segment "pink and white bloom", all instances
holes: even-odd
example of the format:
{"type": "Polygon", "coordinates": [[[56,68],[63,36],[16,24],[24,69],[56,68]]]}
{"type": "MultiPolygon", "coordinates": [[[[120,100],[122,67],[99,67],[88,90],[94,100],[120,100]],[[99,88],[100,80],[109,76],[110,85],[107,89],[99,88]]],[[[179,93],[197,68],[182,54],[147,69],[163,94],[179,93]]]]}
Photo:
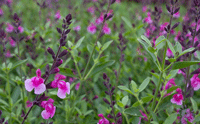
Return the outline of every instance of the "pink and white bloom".
{"type": "Polygon", "coordinates": [[[99,25],[99,24],[103,23],[104,18],[104,14],[102,12],[100,16],[100,17],[95,20],[95,24],[99,25]]]}
{"type": "Polygon", "coordinates": [[[99,114],[97,115],[103,119],[99,119],[99,122],[96,124],[109,124],[109,121],[102,115],[104,114],[99,114]]]}
{"type": "Polygon", "coordinates": [[[149,12],[148,11],[147,16],[144,20],[144,22],[149,23],[147,24],[151,24],[153,21],[151,18],[151,13],[149,12]]]}
{"type": "Polygon", "coordinates": [[[36,94],[40,94],[44,92],[46,89],[46,84],[45,86],[44,81],[41,77],[41,70],[39,69],[37,69],[36,74],[38,76],[34,77],[30,78],[32,79],[26,79],[25,82],[25,89],[29,92],[31,92],[34,88],[34,93],[36,94]]]}
{"type": "Polygon", "coordinates": [[[74,27],[73,30],[76,31],[80,31],[81,28],[79,24],[78,26],[74,27]]]}
{"type": "Polygon", "coordinates": [[[199,79],[198,74],[194,74],[194,76],[190,79],[191,83],[191,85],[195,91],[199,90],[200,88],[200,77],[199,79]]]}
{"type": "Polygon", "coordinates": [[[175,79],[173,78],[171,79],[167,82],[167,83],[165,87],[165,91],[166,90],[172,87],[172,86],[176,86],[175,81],[175,79]]]}
{"type": "Polygon", "coordinates": [[[66,93],[69,94],[70,94],[70,83],[68,82],[66,82],[62,80],[60,81],[59,81],[58,85],[58,89],[57,96],[62,99],[64,99],[66,97],[66,93]]]}
{"type": "Polygon", "coordinates": [[[28,100],[26,103],[26,107],[28,108],[32,106],[34,104],[32,102],[28,100]]]}
{"type": "Polygon", "coordinates": [[[173,57],[174,56],[172,51],[168,48],[166,53],[167,57],[173,57]]]}
{"type": "Polygon", "coordinates": [[[66,76],[62,75],[58,73],[57,73],[54,78],[54,79],[51,84],[51,87],[56,88],[58,87],[58,82],[62,80],[66,79],[66,76]]]}
{"type": "Polygon", "coordinates": [[[174,14],[173,17],[175,18],[179,18],[180,17],[180,13],[178,12],[174,14]]]}
{"type": "Polygon", "coordinates": [[[104,25],[102,31],[103,29],[103,33],[108,34],[112,33],[111,32],[111,29],[109,28],[107,24],[104,25]]]}
{"type": "Polygon", "coordinates": [[[42,107],[46,110],[43,110],[41,114],[44,119],[48,119],[53,117],[55,113],[56,109],[57,108],[53,105],[54,101],[54,100],[50,98],[48,101],[42,101],[41,103],[41,107],[42,107]]]}
{"type": "Polygon", "coordinates": [[[10,33],[13,32],[14,28],[10,23],[7,23],[6,32],[10,33]]]}
{"type": "Polygon", "coordinates": [[[11,37],[7,38],[9,39],[9,42],[12,47],[15,47],[16,43],[11,37]]]}
{"type": "Polygon", "coordinates": [[[142,11],[144,14],[147,10],[147,7],[145,6],[142,7],[142,11]]]}
{"type": "Polygon", "coordinates": [[[18,29],[20,33],[23,33],[24,32],[24,28],[21,26],[19,26],[18,29]]]}
{"type": "Polygon", "coordinates": [[[95,26],[92,22],[87,28],[87,31],[92,34],[96,33],[96,27],[97,29],[96,24],[95,26]]]}
{"type": "Polygon", "coordinates": [[[116,0],[116,4],[117,2],[118,4],[121,3],[121,0],[116,0]]]}
{"type": "Polygon", "coordinates": [[[172,97],[171,102],[178,105],[182,105],[183,97],[182,92],[180,88],[177,88],[176,90],[177,94],[173,95],[173,99],[172,97]]]}
{"type": "Polygon", "coordinates": [[[78,90],[80,86],[80,83],[77,83],[75,87],[76,90],[78,90]]]}
{"type": "Polygon", "coordinates": [[[143,110],[139,110],[142,115],[145,116],[142,118],[146,121],[148,121],[148,118],[146,114],[141,111],[143,110]]]}
{"type": "Polygon", "coordinates": [[[183,124],[187,124],[187,121],[185,120],[187,120],[192,123],[194,121],[194,117],[192,113],[191,113],[189,108],[188,110],[187,108],[186,113],[183,114],[185,114],[181,119],[181,123],[183,124]]]}
{"type": "Polygon", "coordinates": [[[89,13],[94,14],[95,12],[95,8],[93,7],[89,7],[87,10],[89,13]]]}
{"type": "Polygon", "coordinates": [[[57,20],[61,19],[60,10],[58,10],[55,15],[55,17],[54,15],[55,19],[59,19],[57,20]]]}

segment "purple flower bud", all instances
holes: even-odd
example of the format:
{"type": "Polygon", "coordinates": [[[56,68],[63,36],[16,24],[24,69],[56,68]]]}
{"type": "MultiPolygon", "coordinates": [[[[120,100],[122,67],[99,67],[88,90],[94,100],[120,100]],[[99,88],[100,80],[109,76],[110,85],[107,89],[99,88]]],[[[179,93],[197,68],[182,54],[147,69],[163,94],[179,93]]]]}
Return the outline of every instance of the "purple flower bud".
{"type": "Polygon", "coordinates": [[[107,14],[104,14],[104,21],[107,17],[107,14]]]}
{"type": "Polygon", "coordinates": [[[111,4],[115,3],[116,0],[111,0],[111,4]]]}
{"type": "Polygon", "coordinates": [[[105,19],[108,20],[113,17],[113,14],[111,14],[105,19]]]}
{"type": "Polygon", "coordinates": [[[59,72],[60,71],[59,68],[57,68],[57,67],[53,69],[50,73],[50,74],[54,74],[59,72]]]}
{"type": "Polygon", "coordinates": [[[14,13],[13,20],[15,20],[17,23],[19,21],[19,17],[18,17],[17,13],[14,13]]]}
{"type": "Polygon", "coordinates": [[[110,114],[109,113],[107,117],[109,118],[113,118],[114,117],[110,114]]]}
{"type": "Polygon", "coordinates": [[[25,115],[24,110],[22,110],[21,118],[22,117],[26,116],[25,115]]]}
{"type": "Polygon", "coordinates": [[[107,77],[106,73],[103,73],[103,78],[104,80],[108,78],[107,77]]]}
{"type": "Polygon", "coordinates": [[[109,95],[109,92],[107,91],[104,92],[108,95],[109,95]]]}
{"type": "Polygon", "coordinates": [[[47,50],[51,55],[55,55],[55,54],[52,48],[48,47],[47,50]]]}
{"type": "Polygon", "coordinates": [[[110,102],[105,98],[103,98],[104,102],[108,104],[109,106],[110,104],[110,102]]]}
{"type": "Polygon", "coordinates": [[[67,50],[63,50],[59,55],[58,57],[60,58],[66,55],[68,52],[67,50]]]}
{"type": "Polygon", "coordinates": [[[69,29],[65,31],[65,34],[67,34],[72,30],[70,29],[69,29]]]}
{"type": "Polygon", "coordinates": [[[56,30],[57,28],[58,33],[62,34],[62,30],[61,29],[57,27],[56,30]]]}
{"type": "Polygon", "coordinates": [[[92,100],[98,99],[98,97],[99,96],[95,95],[92,100]]]}
{"type": "Polygon", "coordinates": [[[62,59],[58,59],[55,64],[55,67],[59,67],[63,62],[63,60],[62,59]]]}
{"type": "Polygon", "coordinates": [[[119,112],[117,115],[117,117],[120,117],[122,114],[119,112]]]}

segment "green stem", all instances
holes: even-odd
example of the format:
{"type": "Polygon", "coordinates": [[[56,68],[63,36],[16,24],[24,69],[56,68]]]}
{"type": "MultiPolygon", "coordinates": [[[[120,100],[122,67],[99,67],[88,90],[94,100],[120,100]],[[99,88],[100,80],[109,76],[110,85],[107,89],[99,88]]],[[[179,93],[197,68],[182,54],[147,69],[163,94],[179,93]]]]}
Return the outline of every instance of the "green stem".
{"type": "Polygon", "coordinates": [[[130,123],[127,116],[124,112],[123,110],[123,114],[126,120],[127,124],[131,124],[130,123]]]}
{"type": "Polygon", "coordinates": [[[143,111],[144,111],[146,115],[148,115],[146,111],[140,101],[138,97],[139,96],[135,96],[141,107],[143,111]]]}
{"type": "Polygon", "coordinates": [[[76,60],[75,62],[75,66],[79,75],[79,78],[82,79],[82,78],[79,67],[78,66],[76,60]]]}

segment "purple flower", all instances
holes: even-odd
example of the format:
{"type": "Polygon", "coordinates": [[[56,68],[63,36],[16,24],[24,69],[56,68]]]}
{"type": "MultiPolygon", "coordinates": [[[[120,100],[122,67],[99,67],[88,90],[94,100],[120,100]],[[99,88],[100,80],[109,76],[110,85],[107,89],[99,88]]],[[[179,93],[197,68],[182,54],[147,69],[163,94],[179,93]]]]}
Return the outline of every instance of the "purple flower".
{"type": "Polygon", "coordinates": [[[96,13],[95,12],[95,8],[94,7],[90,7],[86,10],[92,14],[96,13]]]}
{"type": "Polygon", "coordinates": [[[48,101],[42,101],[41,103],[41,107],[42,107],[46,110],[43,110],[41,114],[44,119],[49,119],[51,116],[51,119],[54,115],[56,110],[56,107],[53,105],[54,101],[54,100],[50,98],[48,101]]]}
{"type": "Polygon", "coordinates": [[[14,28],[10,23],[7,23],[6,32],[10,33],[13,32],[14,28]]]}
{"type": "Polygon", "coordinates": [[[62,75],[58,73],[57,73],[54,78],[54,81],[52,81],[51,86],[51,87],[56,88],[58,87],[58,82],[62,80],[66,79],[66,76],[62,75]]]}
{"type": "Polygon", "coordinates": [[[103,23],[104,17],[103,13],[101,13],[100,17],[95,20],[95,23],[98,25],[102,23],[103,23]]]}
{"type": "Polygon", "coordinates": [[[21,26],[19,26],[18,29],[20,33],[23,33],[24,32],[24,28],[21,26]]]}
{"type": "Polygon", "coordinates": [[[2,9],[0,9],[0,15],[1,17],[4,13],[2,9]]]}
{"type": "Polygon", "coordinates": [[[87,31],[92,34],[96,33],[96,24],[95,26],[92,22],[87,28],[87,31]]]}
{"type": "Polygon", "coordinates": [[[198,74],[194,74],[194,76],[190,79],[191,83],[191,85],[194,89],[195,91],[199,90],[200,86],[200,79],[198,78],[198,74]]]}
{"type": "Polygon", "coordinates": [[[171,100],[171,102],[178,105],[182,105],[183,97],[182,92],[183,91],[179,88],[176,89],[177,94],[175,94],[171,100]]]}
{"type": "Polygon", "coordinates": [[[106,23],[103,27],[103,29],[102,29],[105,34],[110,34],[111,33],[111,29],[109,28],[107,24],[106,23]]]}
{"type": "Polygon", "coordinates": [[[144,117],[142,118],[146,121],[148,121],[148,118],[146,114],[141,111],[143,110],[140,110],[140,112],[144,117]]]}
{"type": "Polygon", "coordinates": [[[180,16],[180,15],[179,11],[172,16],[175,18],[179,18],[180,16]]]}
{"type": "Polygon", "coordinates": [[[76,90],[78,90],[80,86],[80,83],[77,83],[75,87],[76,90]]]}
{"type": "Polygon", "coordinates": [[[32,106],[34,104],[32,102],[28,100],[26,103],[26,107],[28,108],[32,106]]]}
{"type": "Polygon", "coordinates": [[[192,123],[194,121],[194,117],[190,111],[190,109],[187,109],[185,114],[181,119],[181,123],[183,124],[187,124],[187,121],[185,120],[187,120],[192,123]]]}
{"type": "Polygon", "coordinates": [[[37,77],[36,75],[36,77],[32,77],[31,79],[26,79],[25,82],[25,89],[29,92],[30,92],[34,89],[35,89],[34,92],[35,94],[39,94],[43,93],[46,89],[46,87],[44,83],[44,81],[41,77],[41,71],[39,68],[36,72],[37,77]]]}
{"type": "Polygon", "coordinates": [[[176,86],[175,81],[175,79],[173,78],[171,79],[167,82],[167,83],[165,87],[165,91],[166,90],[172,87],[172,86],[176,86]]]}
{"type": "Polygon", "coordinates": [[[174,56],[171,50],[168,48],[167,51],[166,55],[169,57],[173,57],[174,56]]]}
{"type": "Polygon", "coordinates": [[[60,10],[58,10],[55,15],[55,19],[61,19],[60,10]]]}
{"type": "Polygon", "coordinates": [[[9,50],[8,49],[5,55],[8,59],[9,58],[11,57],[11,54],[9,50]]]}
{"type": "Polygon", "coordinates": [[[9,42],[12,47],[15,47],[16,43],[11,37],[7,38],[9,39],[9,42]]]}
{"type": "Polygon", "coordinates": [[[109,121],[102,115],[104,114],[99,114],[97,115],[103,119],[99,119],[99,122],[96,124],[109,124],[109,121]]]}

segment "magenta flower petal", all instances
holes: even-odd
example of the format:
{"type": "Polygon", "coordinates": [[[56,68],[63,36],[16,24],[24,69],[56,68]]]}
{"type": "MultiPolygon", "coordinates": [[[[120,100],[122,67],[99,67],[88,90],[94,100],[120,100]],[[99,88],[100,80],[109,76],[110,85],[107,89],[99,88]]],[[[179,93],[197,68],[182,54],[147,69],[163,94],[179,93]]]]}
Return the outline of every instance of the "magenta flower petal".
{"type": "MultiPolygon", "coordinates": [[[[41,114],[41,116],[45,119],[49,119],[50,115],[50,113],[45,110],[43,110],[41,114]]],[[[53,116],[52,115],[52,117],[53,117],[53,116]]]]}
{"type": "Polygon", "coordinates": [[[44,83],[41,84],[36,87],[35,88],[35,92],[33,93],[38,94],[39,94],[43,93],[46,89],[46,87],[44,83]]]}
{"type": "Polygon", "coordinates": [[[66,90],[58,89],[57,96],[62,99],[64,99],[66,97],[66,93],[67,91],[66,90]]]}
{"type": "Polygon", "coordinates": [[[70,83],[68,82],[66,82],[67,90],[66,89],[67,94],[70,94],[70,83]]]}
{"type": "Polygon", "coordinates": [[[31,80],[32,79],[26,79],[25,82],[25,89],[29,92],[31,92],[33,89],[34,88],[33,83],[31,80]]]}
{"type": "Polygon", "coordinates": [[[54,116],[56,109],[55,105],[53,111],[54,112],[52,112],[50,117],[52,118],[54,116]]]}
{"type": "Polygon", "coordinates": [[[36,72],[37,77],[41,77],[41,70],[39,69],[37,69],[36,72]]]}

